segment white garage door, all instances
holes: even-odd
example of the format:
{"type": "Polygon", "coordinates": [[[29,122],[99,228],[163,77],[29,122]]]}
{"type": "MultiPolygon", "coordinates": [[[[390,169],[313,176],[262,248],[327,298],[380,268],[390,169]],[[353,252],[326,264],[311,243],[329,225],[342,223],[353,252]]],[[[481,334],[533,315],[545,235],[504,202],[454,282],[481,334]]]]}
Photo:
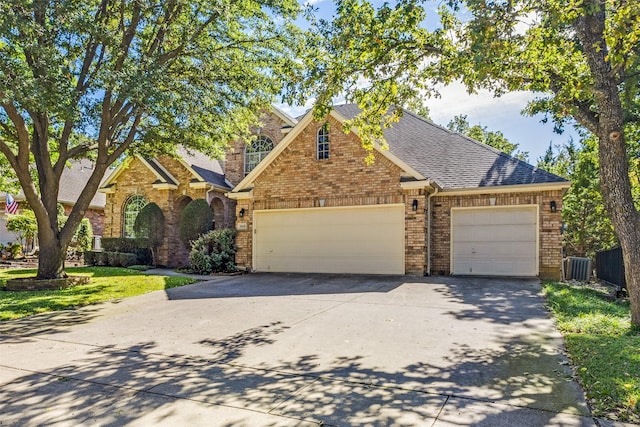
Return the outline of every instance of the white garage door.
{"type": "Polygon", "coordinates": [[[452,209],[452,252],[453,274],[466,275],[529,276],[538,275],[537,248],[537,206],[520,206],[473,209],[452,209]]]}
{"type": "Polygon", "coordinates": [[[259,271],[288,272],[320,272],[343,273],[384,274],[404,274],[404,205],[375,205],[377,206],[275,210],[255,211],[254,216],[254,268],[259,271]]]}

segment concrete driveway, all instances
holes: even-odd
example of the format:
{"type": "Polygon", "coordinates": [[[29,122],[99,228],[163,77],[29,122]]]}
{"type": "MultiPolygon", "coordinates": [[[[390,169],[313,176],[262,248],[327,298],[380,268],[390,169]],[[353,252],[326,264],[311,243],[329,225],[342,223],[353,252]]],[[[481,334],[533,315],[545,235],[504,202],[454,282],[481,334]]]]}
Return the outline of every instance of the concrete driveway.
{"type": "Polygon", "coordinates": [[[244,276],[226,277],[119,301],[0,323],[0,425],[125,425],[290,426],[309,425],[452,426],[469,425],[504,426],[595,426],[562,352],[562,340],[545,311],[537,281],[437,277],[253,274],[244,276]]]}

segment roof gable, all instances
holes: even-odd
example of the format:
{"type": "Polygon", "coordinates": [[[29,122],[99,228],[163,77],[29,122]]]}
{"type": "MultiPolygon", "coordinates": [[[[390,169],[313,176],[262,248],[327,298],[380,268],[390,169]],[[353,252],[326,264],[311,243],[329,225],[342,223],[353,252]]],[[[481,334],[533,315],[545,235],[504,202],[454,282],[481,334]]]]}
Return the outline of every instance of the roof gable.
{"type": "MultiPolygon", "coordinates": [[[[314,122],[313,112],[309,111],[299,120],[293,130],[287,134],[285,138],[278,144],[274,148],[232,191],[237,192],[251,188],[254,182],[275,159],[309,126],[314,122]]],[[[415,180],[425,180],[426,178],[418,171],[413,168],[408,164],[387,150],[382,150],[377,144],[374,149],[400,168],[405,175],[415,180]]],[[[329,114],[340,123],[344,123],[345,117],[339,112],[334,110],[329,114]]],[[[358,132],[353,132],[356,136],[358,132]]]]}

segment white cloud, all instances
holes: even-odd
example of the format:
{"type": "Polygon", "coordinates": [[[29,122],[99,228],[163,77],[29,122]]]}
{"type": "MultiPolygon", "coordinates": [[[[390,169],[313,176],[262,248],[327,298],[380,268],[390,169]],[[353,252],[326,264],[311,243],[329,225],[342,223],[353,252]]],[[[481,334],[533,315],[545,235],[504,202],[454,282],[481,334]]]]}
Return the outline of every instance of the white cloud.
{"type": "Polygon", "coordinates": [[[495,97],[492,92],[485,90],[481,90],[476,94],[469,94],[462,83],[456,82],[449,85],[437,88],[441,95],[441,98],[430,98],[425,100],[425,104],[430,108],[431,118],[438,123],[446,123],[455,116],[462,114],[470,116],[478,116],[492,119],[504,115],[505,111],[509,111],[519,113],[523,110],[527,103],[535,97],[535,94],[531,92],[511,92],[499,97],[495,97]]]}

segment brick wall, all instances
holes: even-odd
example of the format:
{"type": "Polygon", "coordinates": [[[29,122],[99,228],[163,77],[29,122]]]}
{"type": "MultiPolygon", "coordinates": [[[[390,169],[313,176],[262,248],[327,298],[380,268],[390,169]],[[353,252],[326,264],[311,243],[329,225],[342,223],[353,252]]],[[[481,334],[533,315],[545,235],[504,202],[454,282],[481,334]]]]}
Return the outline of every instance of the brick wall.
{"type": "MultiPolygon", "coordinates": [[[[104,219],[105,215],[103,210],[89,208],[85,213],[84,217],[89,219],[92,229],[94,236],[102,236],[104,231],[104,219]]],[[[73,207],[65,204],[64,207],[65,215],[69,215],[73,207]]]]}
{"type": "Polygon", "coordinates": [[[124,204],[132,195],[142,195],[150,202],[156,202],[165,215],[166,228],[164,241],[159,250],[159,264],[170,266],[176,266],[185,265],[188,261],[188,250],[179,239],[179,224],[182,208],[186,205],[185,201],[199,199],[207,199],[206,189],[192,189],[188,185],[193,176],[178,160],[168,157],[160,157],[160,162],[180,184],[176,190],[160,190],[152,187],[157,178],[138,158],[132,158],[128,166],[117,179],[116,189],[115,193],[107,195],[105,214],[104,237],[122,237],[122,221],[124,204]]]}
{"type": "MultiPolygon", "coordinates": [[[[245,177],[244,170],[244,155],[247,144],[244,140],[240,140],[230,143],[225,155],[225,161],[223,165],[225,173],[225,177],[235,186],[245,177]]],[[[282,128],[287,124],[274,114],[270,112],[261,116],[260,120],[261,124],[260,129],[260,134],[270,138],[275,146],[282,141],[286,134],[282,132],[282,128]]],[[[250,130],[253,134],[257,134],[257,127],[250,130]]]]}
{"type": "Polygon", "coordinates": [[[323,123],[312,123],[297,136],[280,155],[265,169],[254,185],[252,200],[238,200],[236,211],[238,234],[236,241],[238,248],[236,261],[239,266],[251,268],[252,258],[252,216],[254,210],[306,208],[319,207],[319,199],[323,199],[326,207],[405,203],[407,212],[405,224],[406,246],[405,263],[406,273],[423,274],[425,262],[425,217],[424,210],[425,196],[419,190],[404,193],[400,186],[400,168],[378,153],[374,153],[375,161],[371,166],[364,162],[367,152],[361,147],[359,138],[353,134],[344,134],[341,124],[330,117],[330,158],[323,160],[316,160],[316,134],[323,123]],[[419,200],[419,209],[413,213],[412,204],[414,199],[419,200]],[[244,217],[240,218],[240,210],[245,209],[244,217]]]}
{"type": "Polygon", "coordinates": [[[539,205],[539,267],[540,277],[544,279],[559,279],[561,274],[562,250],[562,236],[560,231],[562,223],[561,213],[562,205],[562,190],[538,192],[506,193],[447,196],[436,196],[432,198],[432,211],[431,274],[450,274],[451,207],[475,207],[490,206],[490,198],[496,198],[495,206],[526,205],[539,205]],[[557,210],[554,214],[550,210],[550,204],[551,200],[556,201],[557,210]]]}

